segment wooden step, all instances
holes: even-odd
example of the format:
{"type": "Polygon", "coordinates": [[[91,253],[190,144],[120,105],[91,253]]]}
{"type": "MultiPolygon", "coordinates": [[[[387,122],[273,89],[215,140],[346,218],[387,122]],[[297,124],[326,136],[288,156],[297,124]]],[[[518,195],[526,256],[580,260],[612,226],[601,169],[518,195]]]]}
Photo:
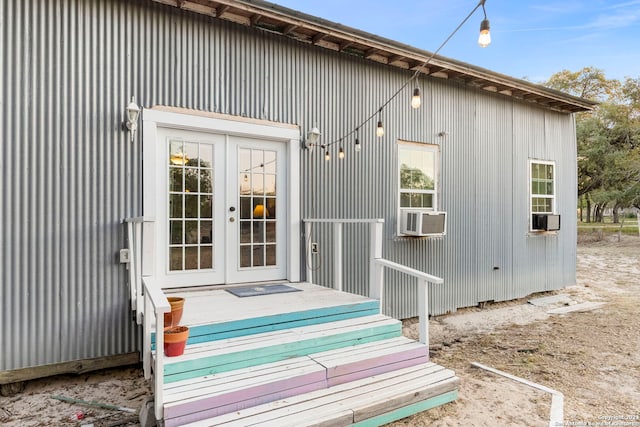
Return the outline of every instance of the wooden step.
{"type": "Polygon", "coordinates": [[[407,367],[426,363],[428,359],[428,350],[426,346],[404,337],[390,339],[368,343],[310,355],[304,358],[292,359],[260,366],[166,384],[164,395],[164,418],[167,426],[179,425],[205,418],[216,416],[303,393],[407,367]]]}
{"type": "Polygon", "coordinates": [[[269,332],[337,321],[379,314],[379,302],[374,300],[357,303],[293,312],[247,319],[193,326],[190,327],[190,335],[188,343],[192,344],[269,332]]]}
{"type": "Polygon", "coordinates": [[[453,372],[433,363],[428,363],[390,372],[307,393],[188,424],[194,427],[217,426],[233,427],[246,426],[300,427],[309,426],[377,426],[456,400],[459,381],[453,372]]]}
{"type": "Polygon", "coordinates": [[[401,322],[382,315],[375,315],[278,331],[220,340],[187,346],[183,356],[165,358],[164,369],[164,382],[167,383],[244,368],[341,348],[349,346],[388,339],[401,336],[401,322]]]}
{"type": "Polygon", "coordinates": [[[190,337],[188,342],[192,344],[253,334],[343,320],[358,317],[380,314],[379,301],[361,296],[307,283],[296,283],[287,285],[300,291],[295,292],[240,298],[223,289],[205,290],[179,291],[169,294],[185,297],[184,313],[180,323],[190,327],[190,337]]]}
{"type": "Polygon", "coordinates": [[[427,346],[405,337],[399,337],[350,347],[346,347],[320,353],[312,354],[308,356],[326,368],[328,386],[334,386],[370,376],[428,362],[429,358],[429,351],[427,346]]]}
{"type": "Polygon", "coordinates": [[[308,392],[327,388],[326,369],[308,357],[302,357],[229,372],[166,384],[164,391],[164,418],[166,427],[177,426],[194,421],[216,416],[308,392]]]}

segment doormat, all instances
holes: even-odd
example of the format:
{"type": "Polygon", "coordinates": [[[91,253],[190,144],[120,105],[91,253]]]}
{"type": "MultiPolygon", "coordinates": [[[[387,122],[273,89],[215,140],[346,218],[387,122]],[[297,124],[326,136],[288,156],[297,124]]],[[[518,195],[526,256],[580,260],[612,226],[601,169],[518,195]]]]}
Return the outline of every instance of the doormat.
{"type": "Polygon", "coordinates": [[[260,286],[242,287],[232,288],[226,289],[226,291],[238,297],[247,297],[273,294],[294,292],[303,291],[300,289],[294,288],[287,285],[277,284],[279,285],[268,285],[260,286]]]}

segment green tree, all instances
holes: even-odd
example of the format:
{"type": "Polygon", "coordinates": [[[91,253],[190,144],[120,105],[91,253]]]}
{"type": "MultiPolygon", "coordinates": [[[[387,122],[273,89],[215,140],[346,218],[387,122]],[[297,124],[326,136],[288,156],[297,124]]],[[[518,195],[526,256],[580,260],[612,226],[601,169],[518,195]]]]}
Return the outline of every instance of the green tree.
{"type": "Polygon", "coordinates": [[[602,221],[603,212],[608,208],[613,209],[614,222],[618,221],[619,210],[631,206],[640,207],[640,78],[626,78],[623,82],[607,79],[603,71],[593,67],[587,67],[575,72],[564,70],[555,74],[544,84],[549,87],[582,97],[600,102],[593,112],[576,114],[576,127],[578,147],[578,196],[580,200],[580,206],[586,205],[588,223],[592,213],[596,221],[602,221]]]}

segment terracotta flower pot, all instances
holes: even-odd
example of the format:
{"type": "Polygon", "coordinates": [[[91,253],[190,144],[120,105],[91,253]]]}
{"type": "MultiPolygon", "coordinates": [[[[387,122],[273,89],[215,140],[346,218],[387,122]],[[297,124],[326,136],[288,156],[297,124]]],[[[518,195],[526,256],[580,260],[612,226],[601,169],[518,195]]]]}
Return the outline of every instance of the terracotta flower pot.
{"type": "Polygon", "coordinates": [[[170,357],[179,356],[183,354],[189,334],[189,328],[186,326],[174,326],[172,327],[165,328],[164,333],[164,351],[166,356],[170,357]]]}
{"type": "Polygon", "coordinates": [[[184,304],[185,300],[183,297],[167,297],[168,300],[171,306],[171,313],[164,313],[164,326],[167,327],[174,326],[178,326],[182,317],[184,304]]]}

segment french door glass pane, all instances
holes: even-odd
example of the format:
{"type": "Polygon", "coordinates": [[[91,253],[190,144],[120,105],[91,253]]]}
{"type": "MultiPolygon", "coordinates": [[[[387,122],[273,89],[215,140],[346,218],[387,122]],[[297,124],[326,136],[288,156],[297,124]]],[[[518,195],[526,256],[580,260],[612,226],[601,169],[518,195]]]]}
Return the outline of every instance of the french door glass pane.
{"type": "Polygon", "coordinates": [[[213,233],[214,226],[213,209],[217,195],[213,194],[214,182],[214,171],[213,144],[178,140],[171,140],[169,144],[168,172],[169,186],[168,208],[169,216],[169,271],[205,270],[214,268],[213,261],[213,249],[216,237],[213,233]]]}
{"type": "Polygon", "coordinates": [[[239,200],[240,210],[239,243],[240,268],[259,267],[277,264],[276,254],[277,250],[276,233],[276,213],[277,199],[276,176],[278,168],[276,152],[269,150],[240,148],[238,152],[239,181],[239,200]],[[269,245],[265,245],[268,241],[269,245]]]}

